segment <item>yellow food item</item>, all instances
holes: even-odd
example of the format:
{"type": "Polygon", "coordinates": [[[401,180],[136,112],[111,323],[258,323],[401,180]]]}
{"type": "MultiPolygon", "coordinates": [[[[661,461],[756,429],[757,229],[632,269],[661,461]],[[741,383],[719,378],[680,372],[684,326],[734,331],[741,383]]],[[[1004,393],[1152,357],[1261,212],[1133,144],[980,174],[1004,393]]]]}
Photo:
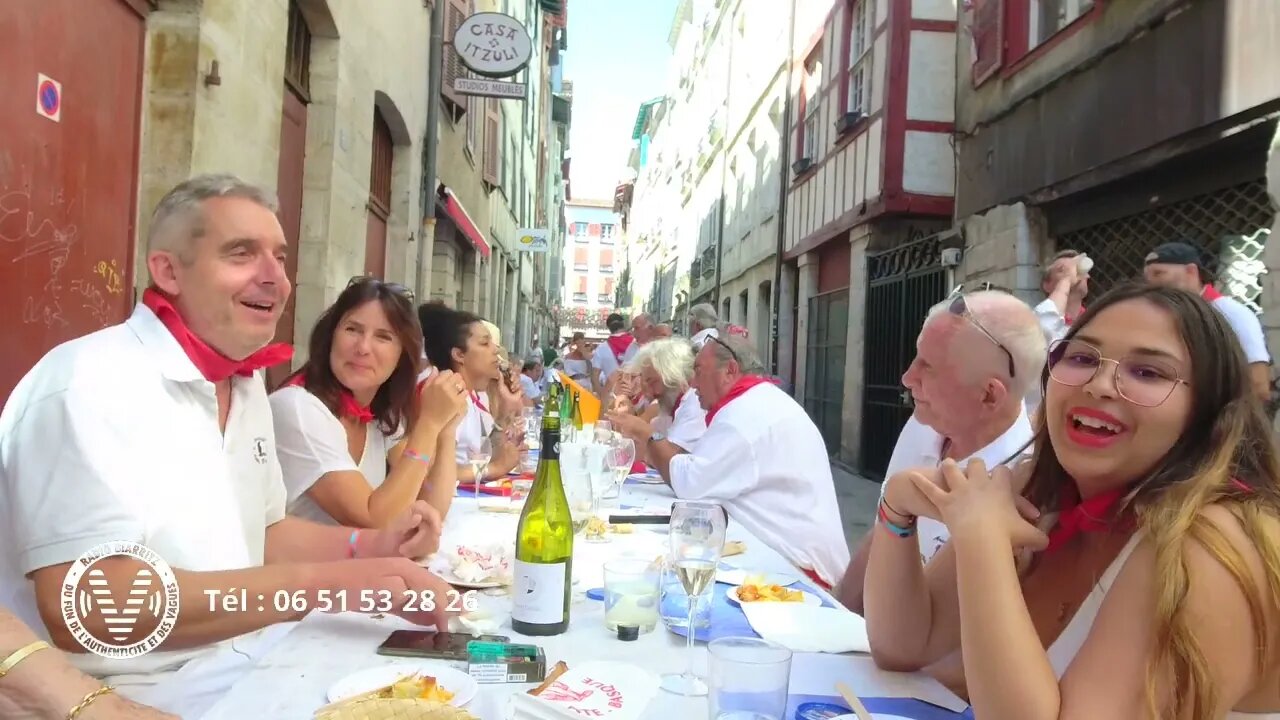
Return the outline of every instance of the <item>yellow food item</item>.
{"type": "Polygon", "coordinates": [[[774,584],[758,584],[750,583],[739,586],[737,595],[740,602],[754,602],[758,601],[775,602],[803,602],[804,596],[803,592],[798,590],[790,590],[785,587],[774,584]]]}
{"type": "Polygon", "coordinates": [[[608,523],[596,516],[592,516],[588,521],[583,531],[584,535],[588,537],[601,537],[605,535],[609,527],[608,523]]]}
{"type": "Polygon", "coordinates": [[[439,685],[434,677],[413,675],[406,677],[383,689],[378,693],[378,697],[396,699],[417,699],[428,700],[441,703],[447,703],[456,695],[439,685]]]}
{"type": "Polygon", "coordinates": [[[633,534],[633,524],[616,524],[611,526],[612,531],[617,534],[633,534]]]}

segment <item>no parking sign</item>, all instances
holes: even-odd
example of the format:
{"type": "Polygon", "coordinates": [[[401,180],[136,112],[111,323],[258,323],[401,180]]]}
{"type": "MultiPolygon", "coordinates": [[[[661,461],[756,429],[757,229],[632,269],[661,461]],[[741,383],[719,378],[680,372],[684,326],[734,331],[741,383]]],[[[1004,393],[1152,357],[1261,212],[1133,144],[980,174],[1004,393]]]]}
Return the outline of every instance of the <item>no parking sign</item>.
{"type": "Polygon", "coordinates": [[[62,88],[60,83],[42,73],[38,74],[36,110],[38,114],[56,122],[60,122],[60,118],[62,99],[62,88]]]}

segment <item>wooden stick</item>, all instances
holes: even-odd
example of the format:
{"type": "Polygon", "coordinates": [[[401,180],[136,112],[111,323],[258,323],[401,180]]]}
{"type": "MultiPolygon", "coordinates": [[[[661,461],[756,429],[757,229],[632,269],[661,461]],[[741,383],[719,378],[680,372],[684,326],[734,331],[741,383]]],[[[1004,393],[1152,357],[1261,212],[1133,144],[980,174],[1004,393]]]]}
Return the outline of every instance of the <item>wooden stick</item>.
{"type": "Polygon", "coordinates": [[[537,696],[554,683],[560,677],[568,671],[568,666],[564,661],[560,661],[555,664],[542,683],[537,687],[528,691],[527,694],[537,696]]]}
{"type": "Polygon", "coordinates": [[[873,720],[871,715],[856,695],[852,692],[850,688],[842,682],[837,682],[835,687],[840,694],[850,706],[860,720],[873,720]]]}

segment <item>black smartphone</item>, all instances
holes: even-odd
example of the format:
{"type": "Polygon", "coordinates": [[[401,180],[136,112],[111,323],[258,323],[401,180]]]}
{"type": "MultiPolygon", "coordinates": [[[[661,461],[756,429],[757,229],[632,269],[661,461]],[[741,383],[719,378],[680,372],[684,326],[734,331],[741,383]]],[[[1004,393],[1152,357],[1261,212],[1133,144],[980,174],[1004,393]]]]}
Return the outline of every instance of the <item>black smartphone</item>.
{"type": "Polygon", "coordinates": [[[488,642],[506,643],[511,641],[508,636],[490,635],[474,636],[470,634],[428,631],[400,630],[393,632],[377,649],[377,654],[387,656],[424,658],[466,661],[469,656],[467,650],[468,643],[474,640],[488,642]]]}

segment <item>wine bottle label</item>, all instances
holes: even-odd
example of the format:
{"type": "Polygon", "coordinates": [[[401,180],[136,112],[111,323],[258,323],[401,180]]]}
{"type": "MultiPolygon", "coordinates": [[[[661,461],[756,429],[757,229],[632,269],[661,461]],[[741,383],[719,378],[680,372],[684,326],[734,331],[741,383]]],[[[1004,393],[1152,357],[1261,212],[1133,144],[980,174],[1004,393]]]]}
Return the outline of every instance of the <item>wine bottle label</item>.
{"type": "Polygon", "coordinates": [[[563,622],[565,618],[565,600],[567,563],[563,562],[548,564],[526,562],[518,560],[514,561],[514,579],[512,619],[533,624],[553,624],[563,622]]]}

